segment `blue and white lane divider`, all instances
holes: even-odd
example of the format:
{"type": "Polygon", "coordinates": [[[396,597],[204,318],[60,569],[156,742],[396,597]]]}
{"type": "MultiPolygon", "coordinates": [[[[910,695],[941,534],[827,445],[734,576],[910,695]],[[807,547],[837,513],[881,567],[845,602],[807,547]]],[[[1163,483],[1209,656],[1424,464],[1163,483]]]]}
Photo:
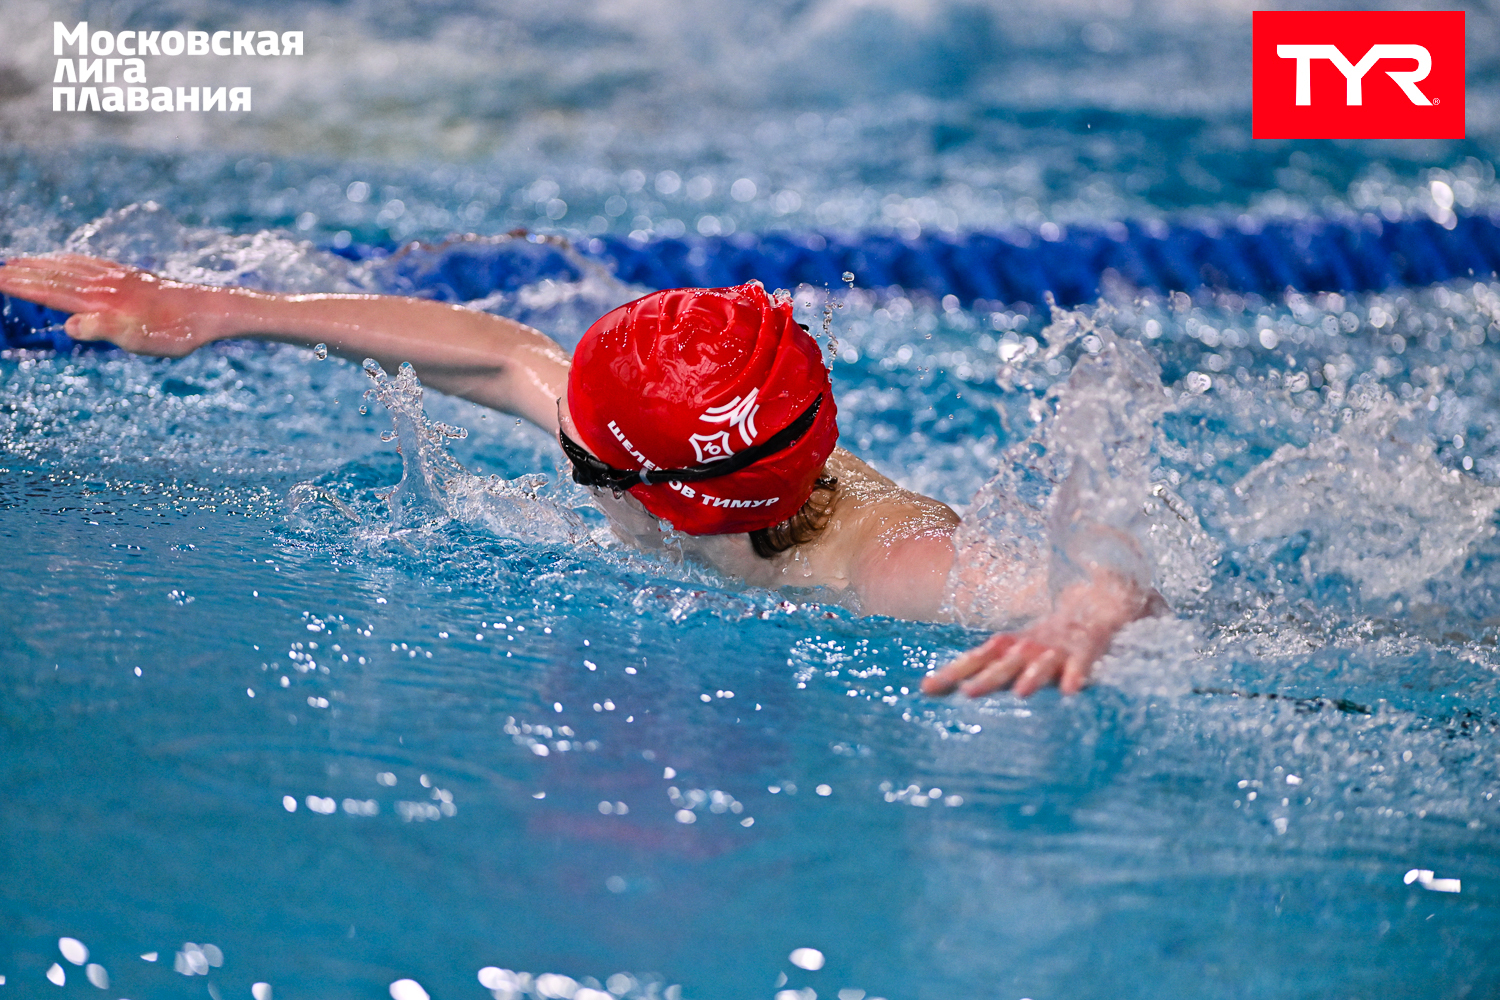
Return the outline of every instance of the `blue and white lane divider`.
{"type": "MultiPolygon", "coordinates": [[[[1396,286],[1420,286],[1462,277],[1488,278],[1500,271],[1500,216],[1461,216],[1448,228],[1425,218],[1386,222],[1367,215],[1356,219],[1269,221],[1253,226],[1122,222],[1044,231],[985,232],[906,239],[887,233],[841,235],[768,233],[636,242],[610,235],[569,244],[555,238],[458,239],[438,246],[380,247],[354,246],[334,251],[352,259],[381,258],[382,291],[462,303],[546,279],[574,280],[589,266],[602,266],[623,281],[652,288],[731,285],[757,278],[770,288],[811,284],[838,288],[845,272],[853,272],[860,287],[899,288],[940,298],[952,294],[961,303],[1041,303],[1049,291],[1065,306],[1094,300],[1108,282],[1155,292],[1221,290],[1275,297],[1286,291],[1370,291],[1396,286]]],[[[3,300],[0,346],[67,350],[74,346],[60,328],[65,315],[17,300],[3,300]]]]}

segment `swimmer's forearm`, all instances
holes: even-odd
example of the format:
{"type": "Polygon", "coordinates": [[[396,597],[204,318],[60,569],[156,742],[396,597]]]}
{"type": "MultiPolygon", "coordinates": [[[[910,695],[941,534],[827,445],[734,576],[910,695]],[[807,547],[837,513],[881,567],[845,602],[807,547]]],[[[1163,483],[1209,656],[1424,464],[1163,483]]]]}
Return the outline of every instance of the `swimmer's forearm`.
{"type": "Polygon", "coordinates": [[[357,362],[372,356],[388,369],[410,360],[424,382],[440,390],[519,415],[554,433],[557,428],[557,401],[565,386],[569,360],[560,347],[537,331],[506,319],[427,300],[363,295],[287,295],[178,282],[114,262],[76,254],[11,259],[0,266],[0,292],[70,313],[65,330],[75,340],[111,342],[130,352],[161,357],[182,357],[208,342],[243,336],[309,345],[320,343],[357,362]]]}
{"type": "Polygon", "coordinates": [[[1077,636],[1079,648],[1092,648],[1100,656],[1106,651],[1115,634],[1127,624],[1150,614],[1154,592],[1143,588],[1132,578],[1107,570],[1097,570],[1089,581],[1071,584],[1057,594],[1051,613],[1043,619],[1060,633],[1077,636]]]}
{"type": "Polygon", "coordinates": [[[325,343],[331,351],[357,362],[371,356],[391,371],[403,361],[410,361],[425,385],[518,415],[550,431],[556,431],[557,404],[565,385],[569,362],[561,347],[538,331],[502,317],[432,301],[390,296],[321,294],[291,295],[188,286],[194,296],[193,311],[203,319],[209,341],[247,337],[307,345],[325,343]]]}

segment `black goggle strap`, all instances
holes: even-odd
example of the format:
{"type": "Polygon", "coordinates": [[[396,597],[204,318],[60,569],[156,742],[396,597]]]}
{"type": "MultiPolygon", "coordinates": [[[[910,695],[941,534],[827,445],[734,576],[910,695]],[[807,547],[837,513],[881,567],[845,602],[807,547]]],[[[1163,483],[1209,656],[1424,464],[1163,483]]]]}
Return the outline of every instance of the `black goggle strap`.
{"type": "Polygon", "coordinates": [[[671,482],[696,482],[732,474],[792,445],[813,426],[824,396],[820,393],[808,408],[793,421],[760,444],[753,445],[720,461],[685,468],[621,470],[608,465],[585,450],[560,430],[559,439],[563,451],[573,465],[573,479],[581,485],[608,488],[617,491],[623,491],[637,484],[653,485],[671,482]]]}

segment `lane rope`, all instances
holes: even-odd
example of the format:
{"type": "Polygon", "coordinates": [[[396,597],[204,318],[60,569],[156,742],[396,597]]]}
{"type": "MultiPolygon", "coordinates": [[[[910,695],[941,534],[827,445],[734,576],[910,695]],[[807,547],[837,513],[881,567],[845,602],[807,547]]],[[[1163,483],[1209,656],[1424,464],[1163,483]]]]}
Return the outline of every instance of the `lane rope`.
{"type": "MultiPolygon", "coordinates": [[[[1354,292],[1427,285],[1464,277],[1487,280],[1500,271],[1500,215],[1460,215],[1446,226],[1427,218],[1388,221],[1370,214],[1342,219],[1269,220],[1262,223],[1133,221],[1031,230],[919,236],[915,240],[877,231],[851,235],[772,233],[636,241],[610,235],[571,243],[558,237],[518,234],[493,238],[456,238],[440,245],[355,245],[331,251],[350,259],[377,261],[383,291],[464,303],[547,279],[572,282],[596,266],[626,282],[651,288],[734,285],[755,278],[772,289],[806,284],[838,288],[844,272],[853,272],[860,287],[957,298],[959,305],[997,308],[1016,303],[1041,304],[1049,291],[1063,306],[1092,301],[1111,286],[1159,293],[1228,291],[1274,299],[1290,290],[1354,292]]],[[[76,346],[60,329],[65,315],[0,295],[0,347],[69,350],[76,346]]]]}

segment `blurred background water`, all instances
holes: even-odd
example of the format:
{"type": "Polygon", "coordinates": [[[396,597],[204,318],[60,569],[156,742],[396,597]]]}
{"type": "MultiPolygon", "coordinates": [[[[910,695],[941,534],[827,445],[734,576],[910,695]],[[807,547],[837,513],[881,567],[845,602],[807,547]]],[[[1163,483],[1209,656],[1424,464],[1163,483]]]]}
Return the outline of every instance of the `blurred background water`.
{"type": "MultiPolygon", "coordinates": [[[[1147,438],[1141,530],[1177,616],[1132,627],[1084,696],[940,703],[913,694],[923,672],[985,633],[859,616],[820,593],[768,593],[615,547],[557,470],[555,444],[508,418],[295,348],[234,344],[176,362],[12,349],[0,356],[0,649],[0,977],[19,995],[203,996],[380,996],[406,978],[433,996],[640,997],[1295,997],[1499,995],[1500,702],[1495,683],[1500,286],[1483,274],[1439,285],[1267,298],[1222,290],[1111,298],[1054,319],[1041,301],[962,304],[903,289],[856,287],[832,314],[843,443],[898,479],[970,514],[976,551],[997,527],[1002,486],[1042,504],[1080,428],[1069,405],[1096,398],[1147,438]],[[1161,387],[1069,380],[1115,356],[1117,337],[1161,366],[1161,387]]],[[[573,239],[777,233],[917,236],[1016,227],[1048,240],[1076,224],[1484,215],[1495,206],[1497,24],[1490,8],[1468,9],[1468,140],[1436,142],[1251,142],[1248,6],[1161,1],[993,5],[947,2],[410,4],[6,3],[0,31],[0,253],[89,250],[186,278],[290,291],[398,288],[389,258],[346,259],[332,250],[528,228],[573,239]],[[52,114],[52,20],[100,28],[306,30],[305,57],[151,60],[152,84],[253,86],[248,116],[52,114]]],[[[519,283],[471,303],[535,324],[571,346],[594,317],[645,289],[589,270],[519,283]]],[[[801,288],[798,308],[818,330],[827,291],[801,288]]]]}

